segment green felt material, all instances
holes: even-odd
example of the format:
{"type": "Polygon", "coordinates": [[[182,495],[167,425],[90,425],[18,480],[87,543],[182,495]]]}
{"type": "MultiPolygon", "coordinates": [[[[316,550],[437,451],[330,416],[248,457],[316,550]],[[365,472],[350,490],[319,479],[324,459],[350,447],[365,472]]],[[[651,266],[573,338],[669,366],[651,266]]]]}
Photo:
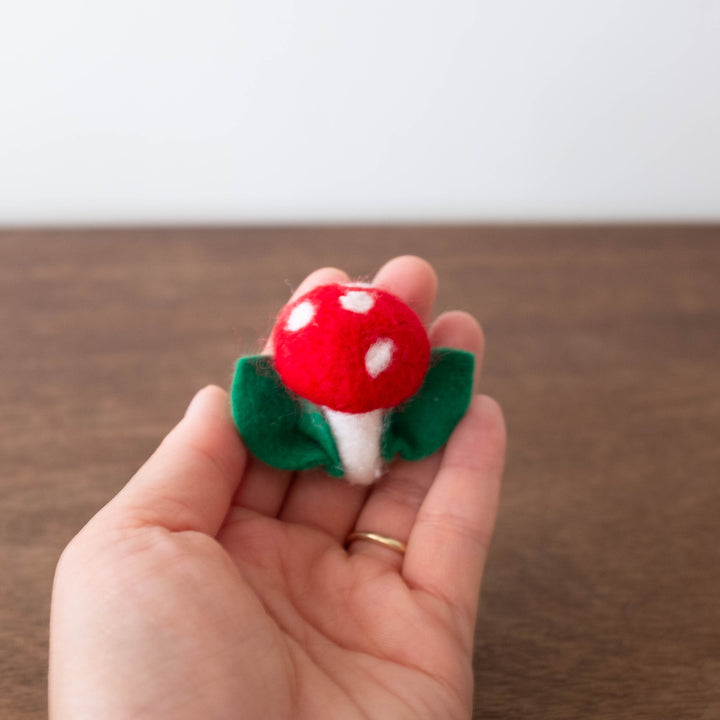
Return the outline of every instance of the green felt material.
{"type": "MultiPolygon", "coordinates": [[[[289,470],[301,470],[320,466],[331,476],[341,477],[344,471],[330,427],[320,408],[290,392],[282,383],[269,356],[251,356],[238,359],[231,392],[232,413],[237,427],[250,451],[267,464],[289,470]]],[[[472,393],[474,358],[473,353],[447,348],[432,349],[430,365],[423,386],[410,400],[387,414],[381,445],[381,456],[388,461],[398,455],[407,460],[418,460],[440,449],[468,408],[472,393]]]]}
{"type": "Polygon", "coordinates": [[[275,467],[292,470],[299,470],[322,466],[331,476],[339,477],[343,476],[343,469],[330,428],[319,408],[291,394],[283,385],[273,366],[271,356],[251,356],[242,358],[238,361],[231,391],[231,401],[232,413],[237,427],[250,451],[262,461],[275,467]]]}
{"type": "Polygon", "coordinates": [[[407,460],[416,460],[428,456],[442,447],[459,421],[464,415],[471,401],[474,369],[474,355],[469,352],[447,348],[436,348],[432,350],[429,369],[422,387],[407,403],[390,413],[386,421],[387,425],[382,442],[382,455],[385,460],[390,460],[397,454],[407,460]]]}

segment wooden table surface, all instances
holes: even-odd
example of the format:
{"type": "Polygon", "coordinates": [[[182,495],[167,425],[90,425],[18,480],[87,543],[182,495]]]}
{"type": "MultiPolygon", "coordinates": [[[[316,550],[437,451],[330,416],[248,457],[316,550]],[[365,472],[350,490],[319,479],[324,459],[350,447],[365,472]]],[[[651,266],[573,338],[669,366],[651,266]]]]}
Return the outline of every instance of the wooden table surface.
{"type": "Polygon", "coordinates": [[[44,718],[49,600],[54,565],[62,548],[89,517],[120,488],[180,416],[194,391],[208,382],[228,386],[236,356],[254,351],[289,292],[309,270],[331,263],[365,278],[394,254],[415,253],[432,260],[441,278],[437,311],[462,307],[481,318],[488,341],[482,390],[496,396],[505,408],[511,442],[496,535],[487,568],[477,635],[476,719],[720,718],[720,227],[401,228],[115,230],[111,231],[3,231],[0,236],[0,716],[6,720],[44,718]]]}

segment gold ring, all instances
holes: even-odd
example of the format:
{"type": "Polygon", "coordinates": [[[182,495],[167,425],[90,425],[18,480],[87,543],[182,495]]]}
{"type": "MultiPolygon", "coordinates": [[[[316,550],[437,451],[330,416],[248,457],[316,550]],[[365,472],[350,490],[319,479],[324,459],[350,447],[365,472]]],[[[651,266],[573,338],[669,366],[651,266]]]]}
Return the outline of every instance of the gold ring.
{"type": "Polygon", "coordinates": [[[353,532],[346,537],[345,546],[347,548],[355,541],[362,540],[374,543],[404,555],[407,548],[406,544],[396,539],[372,532],[353,532]]]}

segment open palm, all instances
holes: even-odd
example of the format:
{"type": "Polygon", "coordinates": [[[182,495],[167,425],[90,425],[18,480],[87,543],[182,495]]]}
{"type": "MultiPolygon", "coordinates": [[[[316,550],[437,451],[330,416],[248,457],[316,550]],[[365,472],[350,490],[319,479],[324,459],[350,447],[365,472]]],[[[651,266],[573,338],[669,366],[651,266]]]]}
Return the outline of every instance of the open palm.
{"type": "MultiPolygon", "coordinates": [[[[504,452],[504,431],[500,410],[491,399],[477,395],[443,451],[419,462],[394,462],[389,474],[371,488],[353,486],[315,470],[295,474],[270,468],[248,455],[231,421],[227,393],[211,386],[197,394],[184,418],[121,493],[88,524],[65,551],[56,575],[51,628],[50,705],[52,718],[468,718],[472,701],[472,645],[477,599],[484,558],[492,531],[504,452]],[[343,544],[352,530],[377,532],[408,543],[405,555],[365,541],[343,544]]],[[[435,295],[435,274],[425,262],[406,256],[382,267],[374,282],[401,297],[427,321],[435,295]]],[[[473,351],[481,362],[482,338],[478,324],[465,313],[442,314],[430,328],[431,343],[473,351]]],[[[296,292],[303,293],[316,284],[347,279],[338,269],[314,272],[296,292]]]]}

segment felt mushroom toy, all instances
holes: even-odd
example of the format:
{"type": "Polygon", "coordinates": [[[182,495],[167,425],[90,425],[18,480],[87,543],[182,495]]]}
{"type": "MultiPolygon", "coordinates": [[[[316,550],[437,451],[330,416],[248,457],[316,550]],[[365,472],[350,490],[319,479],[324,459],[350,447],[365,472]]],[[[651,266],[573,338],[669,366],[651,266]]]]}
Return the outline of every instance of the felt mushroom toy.
{"type": "Polygon", "coordinates": [[[279,317],[273,337],[275,349],[275,367],[283,383],[296,394],[320,406],[330,426],[348,481],[360,484],[370,484],[382,474],[381,439],[385,411],[397,406],[416,392],[424,380],[430,357],[430,347],[427,334],[417,315],[394,295],[377,288],[348,285],[325,285],[317,288],[285,308],[279,317]]]}
{"type": "Polygon", "coordinates": [[[233,415],[238,428],[250,450],[262,460],[277,467],[299,470],[322,465],[330,475],[344,476],[349,482],[368,486],[383,474],[384,466],[397,454],[411,461],[430,454],[441,447],[469,405],[474,359],[471,353],[445,348],[431,349],[426,330],[417,315],[401,299],[377,287],[360,284],[332,284],[317,287],[284,307],[279,315],[273,333],[274,356],[253,356],[239,359],[231,393],[233,415]]]}

